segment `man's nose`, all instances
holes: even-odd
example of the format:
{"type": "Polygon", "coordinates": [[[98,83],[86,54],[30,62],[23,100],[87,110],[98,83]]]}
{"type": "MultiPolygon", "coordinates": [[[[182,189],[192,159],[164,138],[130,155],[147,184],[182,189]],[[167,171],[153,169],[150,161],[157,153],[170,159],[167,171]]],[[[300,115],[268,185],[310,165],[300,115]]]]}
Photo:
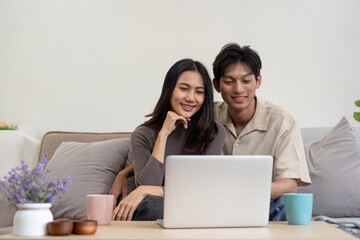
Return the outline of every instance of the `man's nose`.
{"type": "Polygon", "coordinates": [[[244,91],[244,87],[242,83],[240,82],[236,82],[234,85],[234,92],[236,93],[240,93],[244,91]]]}

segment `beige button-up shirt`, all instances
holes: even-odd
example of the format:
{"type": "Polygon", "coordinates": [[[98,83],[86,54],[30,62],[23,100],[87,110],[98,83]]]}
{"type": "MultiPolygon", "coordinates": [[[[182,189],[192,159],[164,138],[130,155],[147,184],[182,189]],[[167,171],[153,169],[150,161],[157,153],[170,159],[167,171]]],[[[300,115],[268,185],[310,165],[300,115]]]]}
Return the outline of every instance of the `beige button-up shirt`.
{"type": "Polygon", "coordinates": [[[226,137],[223,150],[223,154],[228,155],[270,155],[274,157],[273,174],[273,181],[284,178],[290,178],[297,179],[299,186],[307,185],[311,184],[300,130],[292,113],[287,110],[269,102],[256,98],[256,108],[254,116],[238,136],[236,134],[235,128],[228,110],[228,105],[224,102],[215,102],[214,108],[215,115],[215,119],[224,125],[226,130],[226,137]]]}

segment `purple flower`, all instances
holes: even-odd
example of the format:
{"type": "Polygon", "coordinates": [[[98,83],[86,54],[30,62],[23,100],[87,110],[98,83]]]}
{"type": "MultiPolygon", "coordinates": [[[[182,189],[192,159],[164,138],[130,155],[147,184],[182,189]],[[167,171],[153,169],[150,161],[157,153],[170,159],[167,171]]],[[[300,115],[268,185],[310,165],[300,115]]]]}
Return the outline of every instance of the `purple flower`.
{"type": "Polygon", "coordinates": [[[0,179],[0,190],[4,192],[9,201],[16,204],[19,203],[39,203],[46,202],[53,203],[55,200],[55,196],[60,192],[67,192],[65,185],[71,181],[71,177],[65,178],[59,178],[57,181],[51,180],[47,177],[47,173],[51,171],[44,171],[45,166],[47,162],[46,155],[44,155],[43,159],[31,170],[28,169],[28,165],[26,165],[24,161],[21,161],[21,166],[13,169],[9,172],[9,176],[4,176],[4,181],[0,179]]]}

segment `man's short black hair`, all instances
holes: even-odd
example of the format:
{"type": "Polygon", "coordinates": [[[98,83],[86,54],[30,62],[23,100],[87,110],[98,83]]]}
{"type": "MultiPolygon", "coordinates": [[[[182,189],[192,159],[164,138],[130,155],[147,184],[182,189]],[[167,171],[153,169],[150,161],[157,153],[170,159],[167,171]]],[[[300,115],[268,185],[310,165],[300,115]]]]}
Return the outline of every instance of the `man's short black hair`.
{"type": "Polygon", "coordinates": [[[235,43],[231,43],[225,45],[221,50],[219,54],[217,55],[213,64],[213,72],[215,80],[220,84],[220,78],[224,75],[226,67],[232,64],[240,62],[247,64],[250,69],[255,76],[256,81],[260,73],[262,65],[261,60],[258,54],[255,50],[251,49],[250,46],[245,46],[241,47],[241,46],[235,43]]]}

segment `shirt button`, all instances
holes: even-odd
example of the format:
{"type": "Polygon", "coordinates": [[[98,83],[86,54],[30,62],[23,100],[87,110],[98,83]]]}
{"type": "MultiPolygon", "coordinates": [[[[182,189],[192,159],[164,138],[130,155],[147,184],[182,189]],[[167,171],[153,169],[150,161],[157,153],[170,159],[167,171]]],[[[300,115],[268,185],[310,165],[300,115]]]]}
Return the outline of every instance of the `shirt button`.
{"type": "Polygon", "coordinates": [[[238,144],[234,144],[234,146],[236,149],[239,145],[238,144]]]}

